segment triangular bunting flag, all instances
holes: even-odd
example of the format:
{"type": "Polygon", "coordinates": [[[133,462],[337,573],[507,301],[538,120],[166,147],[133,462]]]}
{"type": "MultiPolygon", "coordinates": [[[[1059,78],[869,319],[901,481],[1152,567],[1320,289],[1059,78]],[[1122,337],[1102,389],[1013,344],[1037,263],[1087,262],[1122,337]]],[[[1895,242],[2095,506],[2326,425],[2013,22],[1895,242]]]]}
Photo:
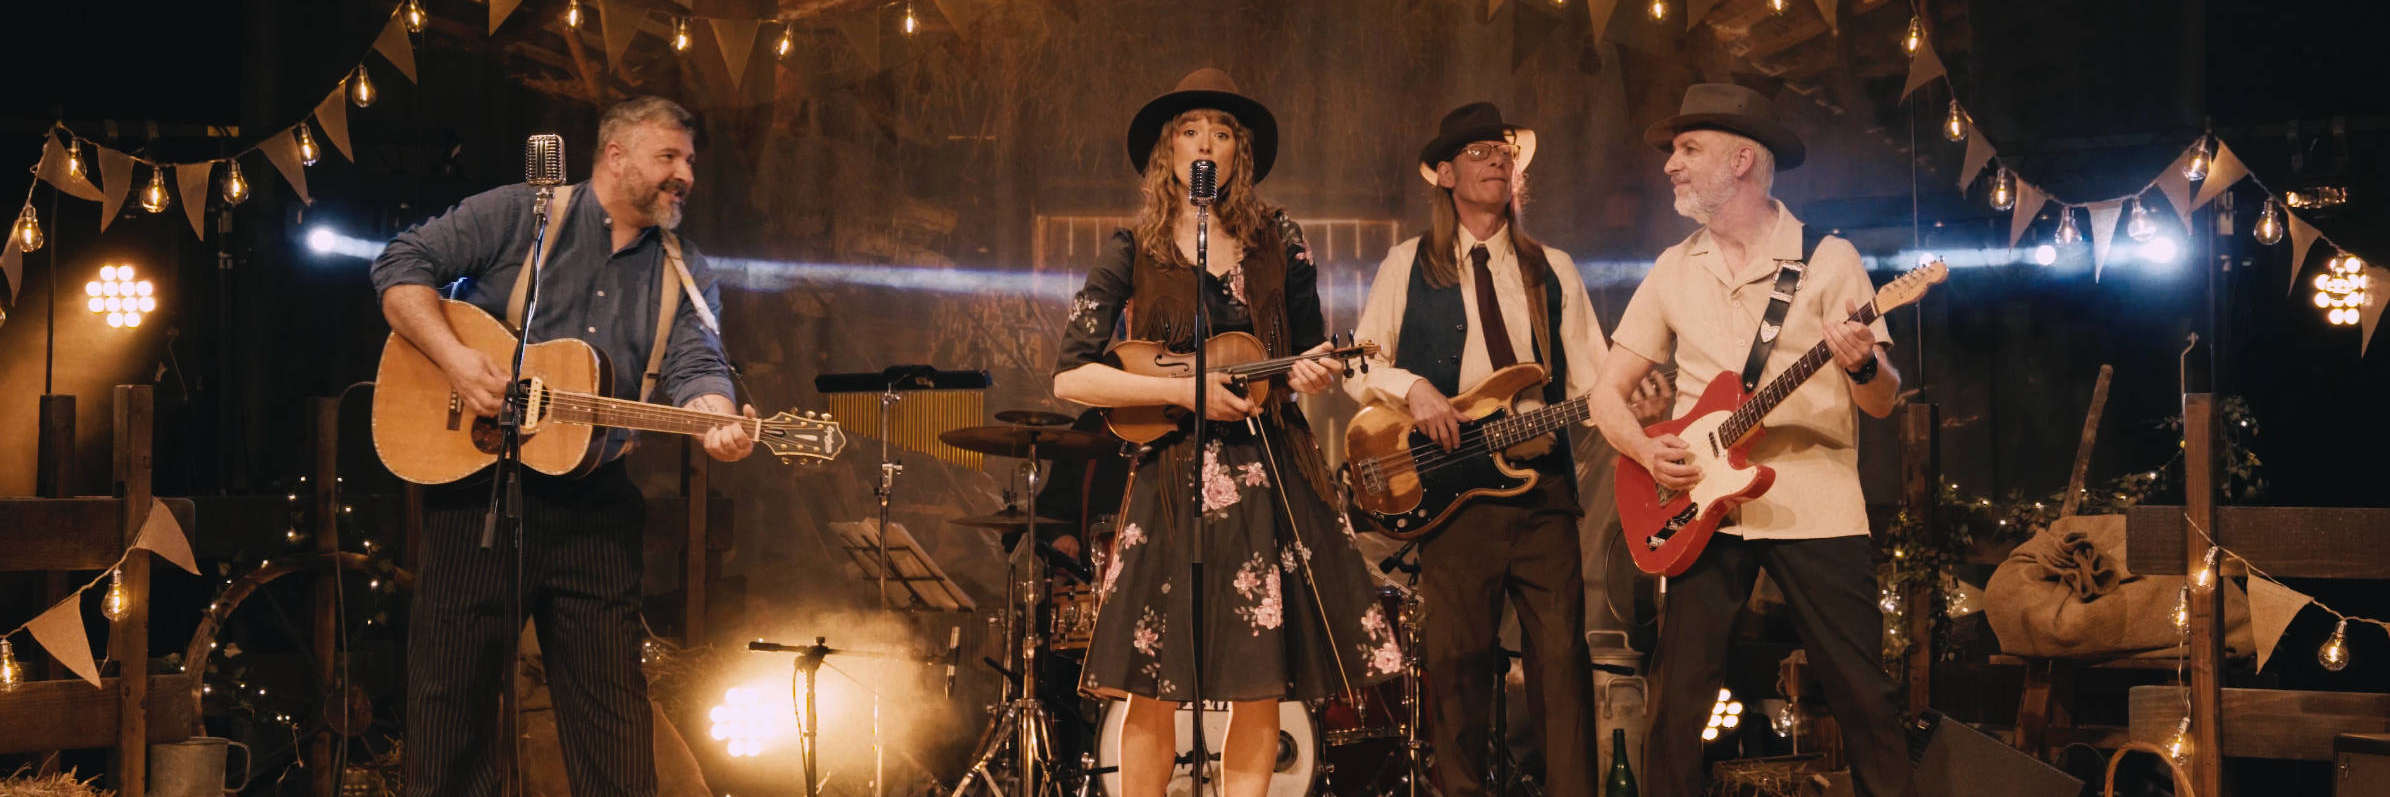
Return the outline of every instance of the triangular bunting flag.
{"type": "Polygon", "coordinates": [[[1978,128],[1968,122],[1966,128],[1967,143],[1961,169],[1958,178],[1958,187],[1962,192],[1974,181],[1976,177],[1995,154],[1991,145],[1978,128]]]}
{"type": "Polygon", "coordinates": [[[620,0],[599,0],[598,4],[603,32],[604,46],[609,66],[621,73],[623,67],[623,57],[630,43],[644,24],[646,14],[642,8],[625,3],[620,0]]]}
{"type": "Polygon", "coordinates": [[[350,161],[355,161],[346,121],[346,78],[316,106],[314,114],[317,124],[334,148],[350,161]]]}
{"type": "Polygon", "coordinates": [[[2216,153],[2207,178],[2202,182],[2192,203],[2194,209],[2202,207],[2248,174],[2247,169],[2220,138],[2216,146],[2216,153]]]}
{"type": "Polygon", "coordinates": [[[287,130],[260,143],[259,147],[267,156],[305,204],[313,204],[306,185],[305,168],[295,135],[292,131],[287,130]]]}
{"type": "Polygon", "coordinates": [[[400,14],[394,14],[374,44],[374,49],[395,65],[410,82],[418,82],[411,41],[400,14]]]}
{"type": "Polygon", "coordinates": [[[1817,4],[1830,33],[1838,35],[1838,26],[1836,10],[1839,0],[1817,0],[1817,4]]]}
{"type": "Polygon", "coordinates": [[[2294,214],[2285,212],[2284,216],[2287,222],[2287,228],[2292,244],[2292,256],[2288,270],[2290,274],[2289,292],[2295,294],[2298,290],[2304,274],[2304,266],[2312,245],[2320,236],[2320,232],[2294,214]]]}
{"type": "Polygon", "coordinates": [[[835,15],[834,23],[855,49],[861,61],[874,72],[880,70],[881,26],[876,11],[867,10],[835,15]]]}
{"type": "Polygon", "coordinates": [[[1688,31],[1697,26],[1721,0],[1688,0],[1688,12],[1686,16],[1686,27],[1688,31]]]}
{"type": "Polygon", "coordinates": [[[100,190],[91,184],[87,172],[80,172],[70,175],[66,170],[66,148],[53,137],[47,137],[41,164],[40,178],[69,195],[88,201],[100,201],[102,197],[100,190]]]}
{"type": "Polygon", "coordinates": [[[2192,195],[2189,178],[2183,173],[2192,156],[2192,150],[2186,149],[2179,158],[2158,175],[2153,182],[2179,216],[2188,224],[2193,210],[2189,200],[2192,195]]]}
{"type": "Polygon", "coordinates": [[[82,592],[77,592],[26,624],[26,628],[40,645],[54,658],[66,665],[68,669],[95,687],[101,686],[99,675],[87,638],[80,610],[82,592]]]}
{"type": "MultiPolygon", "coordinates": [[[[2366,301],[2360,309],[2360,323],[2361,357],[2365,355],[2381,317],[2386,300],[2390,300],[2390,290],[2368,287],[2366,301]]],[[[2366,272],[2369,286],[2390,286],[2390,268],[2374,265],[2367,265],[2366,272]]]]}
{"type": "Polygon", "coordinates": [[[170,510],[162,500],[153,497],[153,503],[132,548],[150,550],[162,558],[194,575],[199,574],[187,537],[170,510]]]}
{"type": "Polygon", "coordinates": [[[17,297],[21,271],[21,254],[12,235],[4,245],[0,245],[0,275],[4,275],[7,285],[9,298],[13,302],[17,297]]]}
{"type": "Polygon", "coordinates": [[[2104,262],[2109,253],[2122,207],[2122,199],[2090,204],[2087,209],[2091,220],[2095,271],[2095,282],[2097,282],[2104,267],[2104,262]]]}
{"type": "Polygon", "coordinates": [[[935,5],[960,37],[969,38],[973,25],[977,18],[977,9],[973,7],[974,0],[935,0],[935,5]]]}
{"type": "Polygon", "coordinates": [[[204,223],[208,197],[209,180],[212,170],[212,162],[178,164],[173,167],[176,181],[179,187],[183,207],[196,236],[204,242],[206,234],[204,223]]]}
{"type": "Polygon", "coordinates": [[[1908,77],[1900,98],[1905,102],[1914,91],[1932,80],[1946,76],[1947,72],[1930,41],[1924,41],[1911,59],[1908,77]]]}
{"type": "Polygon", "coordinates": [[[1512,71],[1516,71],[1526,61],[1532,58],[1559,26],[1556,20],[1546,16],[1541,8],[1529,3],[1521,3],[1513,7],[1512,71]]]}
{"type": "Polygon", "coordinates": [[[2262,671],[2290,622],[2312,599],[2308,596],[2266,579],[2254,576],[2247,579],[2246,590],[2249,602],[2249,615],[2252,635],[2257,654],[2257,670],[2262,671]]]}
{"type": "Polygon", "coordinates": [[[723,55],[733,90],[738,88],[747,69],[757,32],[763,23],[760,19],[734,19],[716,18],[709,20],[719,48],[723,55]]]}
{"type": "Polygon", "coordinates": [[[2024,231],[2029,227],[2046,201],[2046,197],[2041,190],[2021,179],[2015,179],[2016,200],[2013,211],[2011,236],[2008,246],[2012,250],[2024,231]]]}
{"type": "Polygon", "coordinates": [[[1606,31],[1618,0],[1587,0],[1586,4],[1595,42],[1606,41],[1606,31]]]}
{"type": "Polygon", "coordinates": [[[1504,2],[1504,0],[1487,0],[1486,18],[1489,22],[1495,16],[1504,2]]]}
{"type": "Polygon", "coordinates": [[[132,180],[133,161],[130,156],[107,147],[95,146],[103,187],[101,230],[104,232],[117,216],[129,193],[132,180]]]}
{"type": "Polygon", "coordinates": [[[522,0],[490,0],[490,6],[488,20],[488,33],[494,35],[507,17],[517,8],[522,0]]]}

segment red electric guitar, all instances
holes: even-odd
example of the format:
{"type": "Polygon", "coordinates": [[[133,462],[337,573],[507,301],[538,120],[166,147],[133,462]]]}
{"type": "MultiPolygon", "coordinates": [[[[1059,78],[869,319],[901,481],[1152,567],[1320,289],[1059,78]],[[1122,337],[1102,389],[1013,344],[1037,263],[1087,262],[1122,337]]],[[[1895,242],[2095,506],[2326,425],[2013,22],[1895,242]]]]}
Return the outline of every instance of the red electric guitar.
{"type": "MultiPolygon", "coordinates": [[[[1764,434],[1761,424],[1767,414],[1833,358],[1828,346],[1821,340],[1783,373],[1754,394],[1743,394],[1738,372],[1722,372],[1709,383],[1692,409],[1682,416],[1647,428],[1647,436],[1674,434],[1685,440],[1691,453],[1685,462],[1701,470],[1700,481],[1687,493],[1659,488],[1652,475],[1629,456],[1620,455],[1615,478],[1616,500],[1630,555],[1643,572],[1665,576],[1681,575],[1695,561],[1727,513],[1765,493],[1773,483],[1774,470],[1747,462],[1748,449],[1764,434]]],[[[1852,322],[1870,323],[1886,311],[1919,301],[1931,286],[1947,279],[1947,265],[1936,261],[1906,273],[1878,290],[1874,300],[1851,317],[1852,322]]]]}

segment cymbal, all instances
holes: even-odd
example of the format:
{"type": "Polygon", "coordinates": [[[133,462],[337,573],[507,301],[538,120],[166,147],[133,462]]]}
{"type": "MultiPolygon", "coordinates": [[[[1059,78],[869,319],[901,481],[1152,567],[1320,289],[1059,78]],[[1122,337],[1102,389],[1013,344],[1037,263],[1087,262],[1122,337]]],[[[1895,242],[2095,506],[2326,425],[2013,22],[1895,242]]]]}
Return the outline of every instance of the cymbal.
{"type": "Polygon", "coordinates": [[[1117,453],[1122,442],[1116,438],[1085,432],[1036,426],[988,425],[955,429],[939,434],[940,441],[956,448],[995,456],[1027,458],[1033,447],[1039,459],[1085,459],[1117,453]]]}
{"type": "Polygon", "coordinates": [[[1033,410],[1009,410],[995,413],[994,417],[997,421],[1007,424],[1030,426],[1069,426],[1076,420],[1070,416],[1049,412],[1033,410]]]}
{"type": "MultiPolygon", "coordinates": [[[[1016,507],[1008,507],[1003,510],[991,514],[968,516],[949,519],[948,523],[964,526],[1003,531],[1016,531],[1027,528],[1030,518],[1026,512],[1016,507]]],[[[1039,525],[1051,525],[1060,528],[1070,525],[1072,521],[1040,516],[1035,519],[1039,525]]]]}

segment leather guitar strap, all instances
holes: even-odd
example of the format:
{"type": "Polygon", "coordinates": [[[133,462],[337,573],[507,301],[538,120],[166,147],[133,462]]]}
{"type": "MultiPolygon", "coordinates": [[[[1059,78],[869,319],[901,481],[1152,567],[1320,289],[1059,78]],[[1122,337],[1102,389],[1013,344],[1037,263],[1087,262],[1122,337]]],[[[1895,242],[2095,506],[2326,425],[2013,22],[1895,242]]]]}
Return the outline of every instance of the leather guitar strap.
{"type": "MultiPolygon", "coordinates": [[[[542,244],[536,253],[527,252],[523,266],[515,281],[507,308],[506,321],[508,327],[518,335],[524,334],[522,326],[528,288],[531,280],[544,265],[554,246],[542,244]]],[[[555,188],[551,202],[552,214],[549,227],[551,233],[563,229],[565,221],[571,207],[571,198],[576,187],[568,185],[555,188]]]]}
{"type": "Polygon", "coordinates": [[[1771,299],[1756,333],[1740,377],[1742,389],[1747,394],[1756,390],[1773,346],[1780,332],[1791,302],[1800,285],[1808,263],[1824,235],[1813,227],[1804,225],[1802,232],[1802,250],[1805,259],[1781,261],[1771,293],[1771,299]]]}

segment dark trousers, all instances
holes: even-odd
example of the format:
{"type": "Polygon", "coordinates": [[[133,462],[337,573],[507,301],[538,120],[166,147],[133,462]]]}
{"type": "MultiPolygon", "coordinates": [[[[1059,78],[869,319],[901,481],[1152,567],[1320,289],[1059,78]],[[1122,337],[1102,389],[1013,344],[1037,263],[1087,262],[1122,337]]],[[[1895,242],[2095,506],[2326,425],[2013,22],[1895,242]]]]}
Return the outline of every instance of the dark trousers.
{"type": "MultiPolygon", "coordinates": [[[[533,475],[524,483],[524,614],[536,624],[566,768],[575,797],[651,796],[656,793],[652,714],[640,662],[643,498],[618,461],[579,481],[533,475]]],[[[405,761],[406,786],[409,797],[496,797],[502,791],[501,700],[516,668],[504,659],[520,629],[510,626],[509,603],[516,575],[509,536],[502,529],[492,549],[479,547],[489,487],[485,483],[433,490],[427,497],[425,533],[409,631],[405,761]]]]}
{"type": "Polygon", "coordinates": [[[1503,599],[1507,597],[1521,624],[1527,700],[1507,709],[1538,717],[1545,749],[1547,795],[1595,795],[1590,665],[1583,629],[1584,607],[1577,524],[1580,515],[1573,484],[1546,474],[1536,488],[1510,499],[1478,501],[1461,509],[1439,533],[1420,548],[1421,590],[1425,605],[1421,644],[1431,705],[1436,778],[1444,797],[1485,796],[1492,690],[1496,684],[1503,599]]]}
{"type": "Polygon", "coordinates": [[[1807,654],[1841,729],[1858,796],[1895,797],[1902,791],[1909,767],[1893,683],[1881,665],[1881,619],[1870,538],[1861,535],[1808,540],[1749,540],[1720,533],[1687,572],[1669,579],[1664,617],[1651,668],[1656,700],[1645,751],[1647,772],[1643,793],[1652,797],[1696,797],[1702,794],[1703,731],[1724,674],[1725,656],[1733,622],[1754,585],[1758,570],[1764,567],[1782,590],[1807,654]]]}

